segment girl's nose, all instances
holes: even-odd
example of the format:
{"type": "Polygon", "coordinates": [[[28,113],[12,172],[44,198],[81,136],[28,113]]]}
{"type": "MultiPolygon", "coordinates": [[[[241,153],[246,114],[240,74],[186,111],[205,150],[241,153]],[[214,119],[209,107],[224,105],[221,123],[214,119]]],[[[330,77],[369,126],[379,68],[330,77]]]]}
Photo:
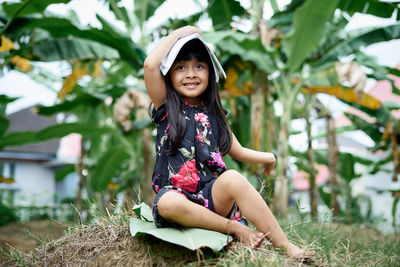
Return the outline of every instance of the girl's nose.
{"type": "Polygon", "coordinates": [[[191,68],[189,68],[186,74],[188,78],[189,76],[191,78],[196,76],[196,75],[195,71],[191,68]]]}
{"type": "Polygon", "coordinates": [[[187,68],[187,71],[186,76],[191,78],[196,76],[195,67],[191,66],[187,68]]]}

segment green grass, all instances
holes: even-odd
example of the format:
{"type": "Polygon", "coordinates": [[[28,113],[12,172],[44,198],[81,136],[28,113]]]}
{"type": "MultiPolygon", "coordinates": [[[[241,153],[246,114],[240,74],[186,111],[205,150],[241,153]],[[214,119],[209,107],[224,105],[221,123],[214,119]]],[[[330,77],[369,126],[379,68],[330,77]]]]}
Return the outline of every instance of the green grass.
{"type": "MultiPolygon", "coordinates": [[[[288,258],[280,251],[272,247],[268,242],[264,242],[260,249],[253,250],[237,242],[232,243],[221,252],[215,253],[208,249],[193,251],[161,241],[151,236],[139,237],[132,237],[129,232],[129,217],[134,215],[129,212],[125,211],[118,214],[97,217],[91,225],[76,225],[70,228],[64,236],[57,240],[47,240],[43,242],[33,251],[29,254],[24,254],[12,248],[3,252],[9,259],[5,266],[67,265],[72,266],[82,265],[119,266],[245,266],[299,266],[305,264],[288,258]]],[[[325,224],[309,221],[296,221],[280,220],[282,227],[291,241],[300,246],[316,251],[317,255],[310,265],[314,266],[397,266],[400,262],[400,235],[383,235],[376,230],[359,225],[325,224]]]]}

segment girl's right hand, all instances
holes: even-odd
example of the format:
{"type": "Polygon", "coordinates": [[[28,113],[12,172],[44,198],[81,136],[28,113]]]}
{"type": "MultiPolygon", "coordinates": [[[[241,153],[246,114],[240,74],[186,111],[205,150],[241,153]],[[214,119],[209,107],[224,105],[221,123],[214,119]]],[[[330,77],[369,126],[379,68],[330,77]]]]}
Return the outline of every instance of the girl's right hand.
{"type": "Polygon", "coordinates": [[[180,39],[181,38],[187,36],[194,33],[197,33],[201,35],[201,30],[194,26],[185,26],[180,28],[179,28],[173,31],[173,33],[178,35],[180,39]]]}

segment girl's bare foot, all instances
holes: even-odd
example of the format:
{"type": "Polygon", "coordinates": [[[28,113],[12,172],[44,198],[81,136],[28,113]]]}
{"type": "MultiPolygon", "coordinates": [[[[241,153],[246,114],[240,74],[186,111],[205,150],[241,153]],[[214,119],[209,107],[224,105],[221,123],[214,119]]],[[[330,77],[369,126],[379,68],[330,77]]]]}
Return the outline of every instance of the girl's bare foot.
{"type": "Polygon", "coordinates": [[[290,242],[289,242],[286,247],[286,254],[290,257],[299,260],[307,261],[314,257],[317,254],[313,251],[308,251],[301,249],[294,244],[290,242]]]}
{"type": "Polygon", "coordinates": [[[230,224],[230,232],[239,240],[247,245],[252,247],[253,248],[259,248],[262,243],[265,237],[265,236],[262,232],[258,232],[254,231],[248,227],[239,223],[235,221],[231,221],[230,224]]]}

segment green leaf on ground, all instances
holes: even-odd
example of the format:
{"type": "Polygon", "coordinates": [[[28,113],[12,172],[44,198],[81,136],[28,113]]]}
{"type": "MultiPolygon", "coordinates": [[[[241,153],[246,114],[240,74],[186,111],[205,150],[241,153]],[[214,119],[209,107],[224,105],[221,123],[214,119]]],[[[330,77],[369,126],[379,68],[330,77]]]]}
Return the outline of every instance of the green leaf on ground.
{"type": "Polygon", "coordinates": [[[144,203],[133,206],[133,210],[137,216],[142,219],[132,218],[130,220],[130,231],[132,236],[142,236],[148,234],[165,241],[185,247],[191,250],[196,250],[205,247],[211,248],[214,251],[218,251],[225,247],[228,243],[232,241],[232,237],[218,232],[195,228],[157,228],[154,223],[151,208],[144,203]]]}
{"type": "Polygon", "coordinates": [[[152,215],[152,211],[150,207],[147,204],[143,203],[139,203],[141,204],[137,204],[132,208],[136,215],[140,218],[145,220],[149,222],[154,222],[153,216],[152,215]]]}
{"type": "Polygon", "coordinates": [[[148,222],[135,218],[131,218],[130,223],[130,230],[132,236],[140,236],[148,234],[165,241],[185,247],[191,250],[196,250],[201,248],[206,247],[210,248],[215,251],[219,251],[233,239],[231,237],[221,233],[208,230],[193,228],[157,228],[153,222],[148,222]]]}

